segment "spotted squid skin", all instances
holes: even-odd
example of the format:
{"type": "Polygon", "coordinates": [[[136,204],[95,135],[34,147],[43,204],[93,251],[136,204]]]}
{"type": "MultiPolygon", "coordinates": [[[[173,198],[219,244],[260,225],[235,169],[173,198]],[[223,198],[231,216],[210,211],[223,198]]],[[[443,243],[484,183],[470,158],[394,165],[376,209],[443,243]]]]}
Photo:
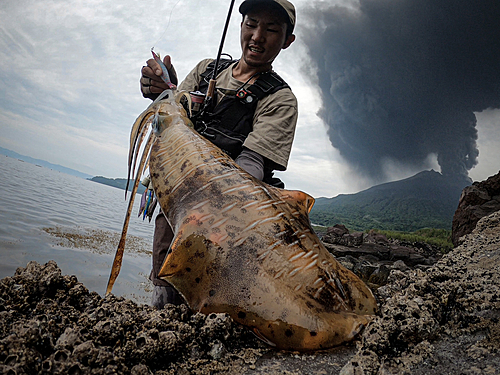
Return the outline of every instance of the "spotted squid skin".
{"type": "Polygon", "coordinates": [[[357,276],[339,264],[323,245],[311,227],[308,214],[314,202],[313,198],[302,192],[274,188],[254,178],[238,167],[230,157],[194,131],[181,107],[168,99],[157,104],[160,121],[157,138],[152,147],[149,164],[152,183],[163,212],[175,233],[171,248],[159,276],[171,283],[183,296],[192,309],[207,314],[214,312],[228,313],[234,320],[251,328],[263,340],[276,348],[303,351],[329,348],[351,340],[368,324],[377,307],[373,294],[357,276]]]}

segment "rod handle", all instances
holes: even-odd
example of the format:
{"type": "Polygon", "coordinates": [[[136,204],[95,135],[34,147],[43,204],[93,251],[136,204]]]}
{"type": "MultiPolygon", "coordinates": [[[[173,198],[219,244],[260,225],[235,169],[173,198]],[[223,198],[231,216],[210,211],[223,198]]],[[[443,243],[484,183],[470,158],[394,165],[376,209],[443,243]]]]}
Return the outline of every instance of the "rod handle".
{"type": "Polygon", "coordinates": [[[207,98],[213,98],[214,96],[215,88],[216,84],[216,80],[212,79],[210,79],[209,84],[207,91],[207,98]]]}

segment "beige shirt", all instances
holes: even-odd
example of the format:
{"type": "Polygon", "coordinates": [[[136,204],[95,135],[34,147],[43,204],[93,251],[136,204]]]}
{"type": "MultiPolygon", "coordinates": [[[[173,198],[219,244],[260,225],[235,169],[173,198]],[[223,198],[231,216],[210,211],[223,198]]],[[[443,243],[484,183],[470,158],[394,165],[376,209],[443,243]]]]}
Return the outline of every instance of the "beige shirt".
{"type": "MultiPolygon", "coordinates": [[[[286,170],[287,165],[293,141],[297,119],[297,101],[295,96],[289,88],[284,88],[259,100],[253,118],[253,129],[249,134],[244,143],[243,146],[258,153],[271,161],[275,164],[273,169],[282,170],[286,170]]],[[[200,62],[187,76],[179,86],[179,90],[195,91],[198,90],[198,83],[202,80],[201,75],[213,59],[205,59],[200,62]]],[[[232,76],[233,65],[222,71],[217,77],[217,88],[235,90],[242,88],[244,83],[237,80],[232,76]]],[[[224,95],[224,91],[218,90],[218,100],[222,99],[224,95]]],[[[250,84],[246,84],[244,87],[250,86],[250,84]]]]}

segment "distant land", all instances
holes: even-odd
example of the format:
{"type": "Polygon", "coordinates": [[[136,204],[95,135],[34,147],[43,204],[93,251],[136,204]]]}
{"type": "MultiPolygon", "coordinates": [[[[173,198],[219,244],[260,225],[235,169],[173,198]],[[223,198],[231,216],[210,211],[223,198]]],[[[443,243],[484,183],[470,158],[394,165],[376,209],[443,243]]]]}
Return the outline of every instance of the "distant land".
{"type": "Polygon", "coordinates": [[[54,170],[71,175],[85,179],[92,178],[94,176],[69,168],[56,164],[51,163],[40,159],[36,159],[28,156],[22,155],[10,150],[0,147],[0,153],[9,157],[16,158],[23,161],[33,164],[38,165],[54,170]]]}
{"type": "MultiPolygon", "coordinates": [[[[125,190],[126,184],[126,178],[108,178],[101,176],[94,176],[87,174],[81,172],[70,168],[48,162],[44,160],[38,159],[33,158],[25,155],[22,155],[11,150],[0,147],[0,154],[1,154],[27,162],[31,164],[39,165],[47,168],[95,182],[118,188],[125,190]]],[[[139,184],[138,191],[137,193],[141,194],[145,191],[145,187],[141,184],[139,184]]],[[[132,179],[128,190],[131,191],[133,186],[133,181],[132,179]]]]}
{"type": "Polygon", "coordinates": [[[332,198],[317,198],[310,214],[311,222],[325,226],[332,226],[336,224],[342,224],[351,230],[363,231],[369,229],[393,230],[411,232],[424,228],[434,228],[451,230],[453,215],[457,208],[460,196],[463,188],[472,184],[472,180],[466,176],[444,176],[438,172],[432,170],[421,172],[406,179],[377,185],[355,194],[342,194],[332,198]]]}
{"type": "MultiPolygon", "coordinates": [[[[108,178],[101,176],[96,176],[88,180],[90,180],[99,183],[122,189],[125,190],[126,187],[127,179],[123,178],[108,178]]],[[[137,192],[139,194],[143,194],[146,189],[142,184],[139,184],[137,192]]],[[[128,191],[132,191],[132,189],[134,184],[134,180],[131,179],[129,183],[128,191]]]]}

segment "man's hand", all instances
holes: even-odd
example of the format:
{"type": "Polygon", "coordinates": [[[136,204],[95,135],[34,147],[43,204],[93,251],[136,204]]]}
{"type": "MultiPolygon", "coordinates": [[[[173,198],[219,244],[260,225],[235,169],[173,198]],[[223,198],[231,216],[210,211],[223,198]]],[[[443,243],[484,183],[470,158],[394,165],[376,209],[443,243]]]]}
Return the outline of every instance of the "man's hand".
{"type": "MultiPolygon", "coordinates": [[[[157,98],[159,94],[169,88],[161,78],[162,72],[160,65],[153,59],[149,59],[146,66],[142,66],[141,73],[140,86],[143,97],[148,98],[153,100],[157,98]]],[[[166,55],[163,60],[170,76],[171,82],[176,85],[178,84],[177,76],[169,55],[166,55]]]]}

